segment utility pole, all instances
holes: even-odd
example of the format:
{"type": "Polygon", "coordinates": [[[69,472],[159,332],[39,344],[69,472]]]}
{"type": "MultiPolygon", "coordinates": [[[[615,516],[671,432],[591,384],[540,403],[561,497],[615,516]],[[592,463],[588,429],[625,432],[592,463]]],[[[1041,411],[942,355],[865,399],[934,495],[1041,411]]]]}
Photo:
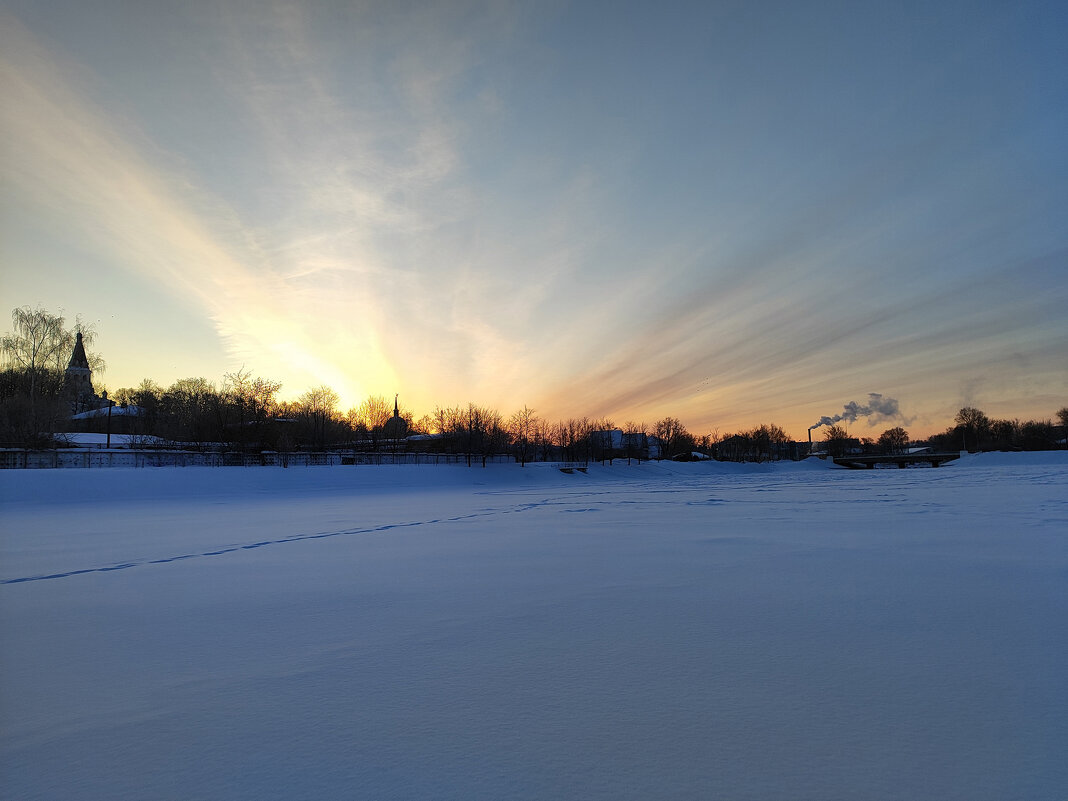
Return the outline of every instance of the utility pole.
{"type": "Polygon", "coordinates": [[[115,402],[108,398],[106,390],[102,392],[102,398],[108,403],[108,407],[106,443],[106,448],[110,450],[110,448],[112,407],[113,408],[115,402]]]}

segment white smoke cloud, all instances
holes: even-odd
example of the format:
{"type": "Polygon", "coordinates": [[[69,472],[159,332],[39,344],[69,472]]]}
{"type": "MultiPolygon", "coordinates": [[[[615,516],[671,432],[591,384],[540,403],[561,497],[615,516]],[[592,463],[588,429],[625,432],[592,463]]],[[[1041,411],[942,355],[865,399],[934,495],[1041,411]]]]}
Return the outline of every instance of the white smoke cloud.
{"type": "Polygon", "coordinates": [[[825,425],[831,425],[843,421],[853,423],[860,417],[873,417],[868,424],[873,425],[880,420],[896,418],[905,420],[899,409],[898,400],[884,396],[878,393],[869,393],[869,399],[868,404],[863,406],[854,401],[845,404],[841,413],[832,417],[824,416],[815,424],[809,427],[810,431],[825,425]]]}

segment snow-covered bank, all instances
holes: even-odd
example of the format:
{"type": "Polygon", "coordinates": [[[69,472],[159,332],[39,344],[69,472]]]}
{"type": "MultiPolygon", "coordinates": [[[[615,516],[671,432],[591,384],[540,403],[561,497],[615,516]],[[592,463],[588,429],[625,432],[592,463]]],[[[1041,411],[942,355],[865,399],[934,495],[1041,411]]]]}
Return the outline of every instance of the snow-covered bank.
{"type": "Polygon", "coordinates": [[[0,633],[2,637],[0,770],[2,798],[795,798],[1060,799],[1067,784],[1068,658],[1068,456],[1057,454],[978,454],[937,469],[842,471],[823,464],[619,464],[568,475],[544,466],[28,471],[0,472],[0,633]]]}

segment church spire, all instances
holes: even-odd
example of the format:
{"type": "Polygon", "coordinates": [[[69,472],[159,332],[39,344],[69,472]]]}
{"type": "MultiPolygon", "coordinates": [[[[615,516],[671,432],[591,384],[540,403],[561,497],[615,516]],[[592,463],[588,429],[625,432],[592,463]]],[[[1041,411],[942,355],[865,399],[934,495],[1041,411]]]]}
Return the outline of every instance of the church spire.
{"type": "Polygon", "coordinates": [[[81,332],[77,332],[75,346],[68,365],[68,370],[73,368],[80,369],[89,370],[90,368],[84,348],[83,341],[83,337],[81,332]]]}
{"type": "Polygon", "coordinates": [[[395,395],[395,401],[393,417],[386,421],[383,431],[386,438],[396,443],[405,438],[407,434],[407,421],[399,414],[399,393],[395,395]]]}
{"type": "Polygon", "coordinates": [[[72,354],[64,375],[64,382],[67,393],[72,403],[72,411],[78,412],[90,405],[95,398],[92,383],[92,372],[85,352],[82,334],[78,332],[72,354]]]}

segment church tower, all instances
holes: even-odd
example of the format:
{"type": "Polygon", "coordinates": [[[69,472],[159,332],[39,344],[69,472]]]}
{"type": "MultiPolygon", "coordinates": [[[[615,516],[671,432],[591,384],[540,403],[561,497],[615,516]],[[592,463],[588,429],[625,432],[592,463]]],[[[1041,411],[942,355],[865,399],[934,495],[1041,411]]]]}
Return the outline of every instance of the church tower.
{"type": "Polygon", "coordinates": [[[74,349],[64,376],[64,385],[76,411],[80,411],[83,407],[88,405],[95,397],[92,384],[92,371],[89,365],[85,351],[81,332],[78,332],[74,349]]]}
{"type": "Polygon", "coordinates": [[[399,413],[399,395],[395,395],[395,405],[393,415],[385,424],[383,431],[385,437],[394,441],[402,439],[407,436],[408,425],[406,420],[399,413]]]}

